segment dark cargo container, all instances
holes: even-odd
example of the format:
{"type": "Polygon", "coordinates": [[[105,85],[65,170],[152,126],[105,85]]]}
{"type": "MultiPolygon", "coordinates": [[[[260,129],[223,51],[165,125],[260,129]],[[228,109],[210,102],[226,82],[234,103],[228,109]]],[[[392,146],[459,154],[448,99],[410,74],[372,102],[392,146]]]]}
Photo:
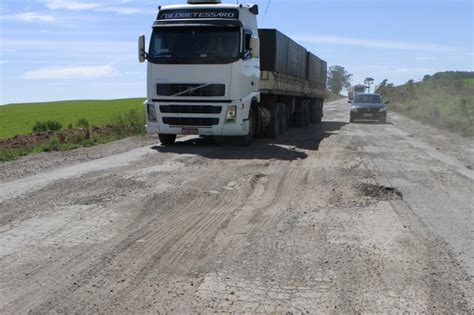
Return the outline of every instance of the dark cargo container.
{"type": "Polygon", "coordinates": [[[322,84],[325,88],[326,87],[327,73],[327,62],[323,60],[321,60],[322,62],[321,73],[321,77],[323,81],[322,84]]]}
{"type": "Polygon", "coordinates": [[[259,29],[260,47],[260,62],[262,71],[271,71],[286,74],[287,70],[288,48],[289,38],[284,35],[276,30],[272,29],[259,29]]]}
{"type": "Polygon", "coordinates": [[[320,84],[322,83],[322,60],[313,54],[309,52],[308,51],[307,62],[307,74],[306,79],[309,81],[314,82],[320,84]]]}
{"type": "Polygon", "coordinates": [[[324,86],[325,81],[326,63],[289,38],[280,32],[274,29],[259,29],[260,45],[260,67],[262,71],[270,71],[278,73],[290,75],[320,84],[324,86]]]}

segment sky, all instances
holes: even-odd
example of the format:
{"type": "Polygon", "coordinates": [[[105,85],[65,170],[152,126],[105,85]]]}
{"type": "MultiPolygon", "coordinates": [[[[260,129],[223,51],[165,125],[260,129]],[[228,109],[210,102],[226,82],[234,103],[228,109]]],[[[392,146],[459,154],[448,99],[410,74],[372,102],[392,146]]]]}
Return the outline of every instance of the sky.
{"type": "MultiPolygon", "coordinates": [[[[185,0],[144,1],[128,0],[1,0],[0,5],[0,104],[81,99],[111,99],[146,96],[146,66],[137,62],[137,36],[144,33],[149,38],[153,21],[156,16],[158,5],[185,3],[185,0]]],[[[266,28],[277,28],[332,65],[341,65],[354,75],[352,84],[359,84],[367,77],[373,77],[377,83],[385,79],[396,84],[401,84],[411,79],[419,80],[426,74],[449,70],[474,71],[473,36],[474,0],[254,0],[260,7],[259,24],[266,28]]]]}

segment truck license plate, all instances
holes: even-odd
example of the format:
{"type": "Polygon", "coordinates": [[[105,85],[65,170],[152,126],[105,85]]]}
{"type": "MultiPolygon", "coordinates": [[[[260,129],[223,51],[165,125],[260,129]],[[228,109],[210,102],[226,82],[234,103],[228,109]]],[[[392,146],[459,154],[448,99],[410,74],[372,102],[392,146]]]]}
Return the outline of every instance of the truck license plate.
{"type": "Polygon", "coordinates": [[[373,114],[369,114],[367,113],[363,115],[365,116],[364,117],[368,118],[373,117],[373,114]]]}
{"type": "Polygon", "coordinates": [[[197,135],[199,134],[199,130],[196,128],[183,128],[182,130],[182,134],[187,135],[197,135]]]}

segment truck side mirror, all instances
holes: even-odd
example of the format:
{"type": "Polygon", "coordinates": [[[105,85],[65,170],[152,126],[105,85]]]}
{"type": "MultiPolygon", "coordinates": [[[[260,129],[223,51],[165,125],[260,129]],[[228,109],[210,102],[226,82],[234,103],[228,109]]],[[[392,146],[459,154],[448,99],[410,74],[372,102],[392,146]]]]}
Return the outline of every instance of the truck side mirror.
{"type": "Polygon", "coordinates": [[[252,37],[250,39],[250,50],[253,58],[259,58],[260,56],[260,42],[258,38],[252,37]]]}
{"type": "Polygon", "coordinates": [[[144,63],[146,59],[145,44],[145,35],[140,35],[138,39],[138,53],[139,61],[140,63],[144,63]]]}

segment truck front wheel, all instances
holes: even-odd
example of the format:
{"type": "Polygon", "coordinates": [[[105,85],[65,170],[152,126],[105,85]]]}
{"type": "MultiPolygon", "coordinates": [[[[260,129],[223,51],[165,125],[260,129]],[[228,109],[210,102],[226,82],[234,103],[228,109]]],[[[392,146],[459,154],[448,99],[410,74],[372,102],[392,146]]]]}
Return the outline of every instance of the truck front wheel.
{"type": "Polygon", "coordinates": [[[249,146],[252,142],[254,137],[257,135],[258,131],[258,112],[257,105],[252,104],[249,114],[249,131],[248,135],[240,137],[241,142],[240,140],[241,145],[245,146],[249,146]]]}
{"type": "Polygon", "coordinates": [[[176,135],[174,134],[159,134],[159,138],[160,142],[164,145],[171,145],[175,143],[176,139],[176,135]]]}

